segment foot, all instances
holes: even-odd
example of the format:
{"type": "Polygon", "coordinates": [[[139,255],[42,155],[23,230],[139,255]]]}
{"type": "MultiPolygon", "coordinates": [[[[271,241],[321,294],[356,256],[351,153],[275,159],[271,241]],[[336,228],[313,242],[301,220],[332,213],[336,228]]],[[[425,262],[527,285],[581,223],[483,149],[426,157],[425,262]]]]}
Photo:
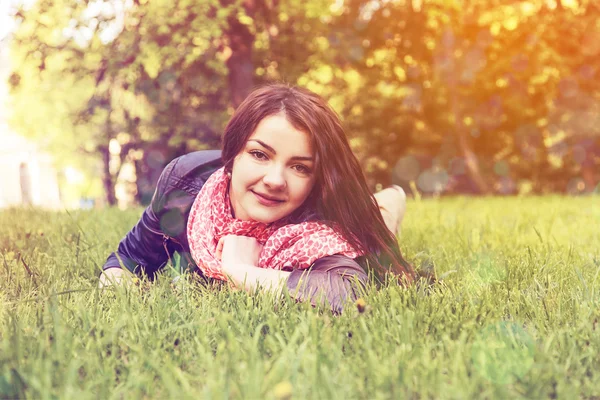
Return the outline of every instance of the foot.
{"type": "Polygon", "coordinates": [[[396,210],[397,214],[397,221],[396,232],[399,237],[401,229],[401,224],[403,220],[406,210],[406,195],[404,191],[399,185],[393,185],[390,187],[398,192],[398,197],[396,210]]]}
{"type": "Polygon", "coordinates": [[[395,234],[399,234],[400,226],[406,210],[406,196],[404,190],[399,186],[393,185],[379,192],[374,194],[376,200],[385,223],[389,230],[395,234]]]}

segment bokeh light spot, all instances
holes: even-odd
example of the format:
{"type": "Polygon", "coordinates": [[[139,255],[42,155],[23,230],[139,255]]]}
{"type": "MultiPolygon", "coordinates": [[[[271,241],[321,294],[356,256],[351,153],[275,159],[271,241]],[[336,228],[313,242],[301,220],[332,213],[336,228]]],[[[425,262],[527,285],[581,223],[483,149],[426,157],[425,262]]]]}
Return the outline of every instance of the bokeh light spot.
{"type": "Polygon", "coordinates": [[[509,172],[509,164],[504,160],[500,160],[495,163],[494,167],[494,171],[497,175],[502,176],[507,176],[509,172]]]}
{"type": "Polygon", "coordinates": [[[427,169],[420,174],[417,180],[417,185],[420,190],[426,193],[437,194],[442,193],[448,184],[449,178],[448,174],[445,170],[441,169],[427,169]]]}
{"type": "Polygon", "coordinates": [[[508,176],[504,176],[506,177],[502,177],[495,183],[495,188],[497,192],[503,195],[508,195],[516,193],[517,189],[516,185],[513,179],[508,176]]]}
{"type": "Polygon", "coordinates": [[[358,61],[362,59],[364,54],[364,52],[362,46],[358,45],[352,45],[349,51],[349,56],[351,60],[358,61]]]}
{"type": "Polygon", "coordinates": [[[183,232],[185,228],[185,223],[184,219],[180,210],[176,209],[172,209],[165,213],[160,219],[160,226],[162,231],[166,234],[170,236],[177,236],[183,232]]]}
{"type": "Polygon", "coordinates": [[[576,80],[572,78],[565,78],[560,81],[558,85],[558,89],[562,97],[567,98],[572,98],[578,95],[579,91],[579,86],[576,80]]]}
{"type": "Polygon", "coordinates": [[[600,52],[600,41],[597,37],[597,33],[591,34],[593,33],[589,33],[584,36],[581,45],[581,50],[584,55],[589,56],[597,56],[600,52]]]}
{"type": "Polygon", "coordinates": [[[574,178],[573,178],[568,182],[566,190],[569,194],[573,195],[577,195],[581,194],[585,192],[586,186],[585,182],[582,178],[578,177],[574,178]]]}
{"type": "Polygon", "coordinates": [[[396,164],[393,170],[393,174],[397,181],[415,181],[421,172],[421,168],[418,160],[414,156],[408,155],[399,159],[396,164]]]}
{"type": "Polygon", "coordinates": [[[503,321],[486,327],[476,336],[471,352],[471,357],[474,371],[489,381],[500,384],[509,384],[526,375],[533,365],[535,353],[535,342],[527,331],[517,324],[503,321]]]}
{"type": "MultiPolygon", "coordinates": [[[[472,257],[469,267],[474,276],[476,282],[483,287],[495,282],[500,282],[504,280],[506,276],[506,271],[503,265],[495,259],[493,255],[485,251],[481,251],[474,254],[472,257]]],[[[471,234],[469,240],[472,248],[477,249],[483,247],[481,231],[476,228],[471,231],[471,234]]]]}

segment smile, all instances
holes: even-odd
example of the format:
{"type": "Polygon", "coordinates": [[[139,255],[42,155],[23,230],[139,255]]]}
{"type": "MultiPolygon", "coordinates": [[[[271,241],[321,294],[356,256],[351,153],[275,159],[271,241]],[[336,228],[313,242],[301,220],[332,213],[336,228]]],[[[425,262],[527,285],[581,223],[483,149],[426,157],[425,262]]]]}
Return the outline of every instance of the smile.
{"type": "Polygon", "coordinates": [[[255,196],[259,203],[266,206],[273,206],[278,205],[284,202],[284,200],[270,197],[251,191],[255,196]]]}

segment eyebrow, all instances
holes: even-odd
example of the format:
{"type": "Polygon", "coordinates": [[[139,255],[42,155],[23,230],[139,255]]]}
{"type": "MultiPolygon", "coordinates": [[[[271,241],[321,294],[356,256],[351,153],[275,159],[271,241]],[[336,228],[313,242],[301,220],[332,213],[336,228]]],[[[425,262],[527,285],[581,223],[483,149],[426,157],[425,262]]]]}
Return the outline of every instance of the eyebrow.
{"type": "MultiPolygon", "coordinates": [[[[250,139],[247,141],[253,141],[258,143],[265,148],[274,154],[276,154],[276,152],[273,148],[262,141],[257,139],[250,139]]],[[[311,157],[301,156],[294,156],[290,158],[293,160],[309,161],[313,161],[315,160],[311,157]]]]}

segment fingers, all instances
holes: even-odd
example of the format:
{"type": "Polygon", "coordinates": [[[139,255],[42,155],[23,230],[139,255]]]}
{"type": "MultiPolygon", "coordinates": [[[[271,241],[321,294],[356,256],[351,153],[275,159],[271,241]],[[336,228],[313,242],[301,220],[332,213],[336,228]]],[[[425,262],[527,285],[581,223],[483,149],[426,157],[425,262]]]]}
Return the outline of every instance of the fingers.
{"type": "Polygon", "coordinates": [[[126,276],[125,272],[120,268],[111,268],[104,271],[99,278],[98,287],[102,289],[109,286],[122,284],[126,276]]]}
{"type": "Polygon", "coordinates": [[[217,244],[217,248],[215,251],[215,257],[219,259],[223,263],[235,264],[236,263],[253,265],[257,265],[263,247],[257,239],[253,237],[237,235],[225,235],[217,244]]]}
{"type": "Polygon", "coordinates": [[[221,261],[224,244],[225,237],[221,237],[223,238],[220,238],[215,251],[215,259],[216,257],[219,261],[220,259],[221,261]]]}

